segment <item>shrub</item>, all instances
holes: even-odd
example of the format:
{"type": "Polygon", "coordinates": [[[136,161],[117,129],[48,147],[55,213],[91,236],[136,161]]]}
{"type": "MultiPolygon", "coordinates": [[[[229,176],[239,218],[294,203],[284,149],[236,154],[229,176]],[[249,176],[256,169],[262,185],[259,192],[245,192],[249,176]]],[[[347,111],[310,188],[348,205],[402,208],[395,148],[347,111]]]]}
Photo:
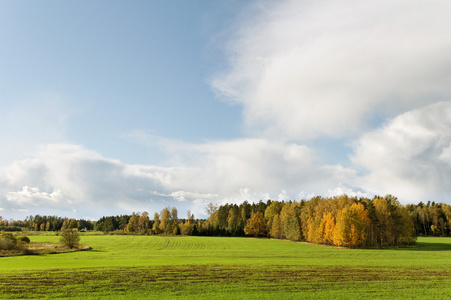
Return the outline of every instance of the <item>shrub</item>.
{"type": "Polygon", "coordinates": [[[79,244],[80,238],[78,231],[71,229],[64,229],[66,230],[62,230],[61,237],[61,242],[66,246],[71,249],[73,248],[77,248],[79,244]]]}
{"type": "Polygon", "coordinates": [[[12,234],[3,233],[0,237],[0,250],[15,250],[15,249],[17,242],[17,241],[12,234]]]}
{"type": "Polygon", "coordinates": [[[0,250],[23,250],[24,248],[22,242],[16,239],[16,238],[12,233],[8,233],[2,232],[0,236],[0,250]]]}
{"type": "Polygon", "coordinates": [[[26,236],[22,236],[24,237],[20,237],[19,240],[25,243],[30,243],[30,239],[26,236]]]}

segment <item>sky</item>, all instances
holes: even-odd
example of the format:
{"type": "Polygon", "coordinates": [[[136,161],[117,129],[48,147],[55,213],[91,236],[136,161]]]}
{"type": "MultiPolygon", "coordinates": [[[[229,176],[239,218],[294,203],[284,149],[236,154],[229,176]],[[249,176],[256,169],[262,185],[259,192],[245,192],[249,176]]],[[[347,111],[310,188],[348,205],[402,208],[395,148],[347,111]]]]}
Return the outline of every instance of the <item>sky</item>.
{"type": "Polygon", "coordinates": [[[22,1],[2,0],[0,4],[0,216],[7,219],[22,219],[30,215],[54,215],[95,220],[101,217],[147,211],[152,215],[166,207],[176,207],[183,218],[189,209],[198,218],[205,218],[206,204],[309,199],[314,196],[332,197],[343,194],[362,197],[392,194],[403,204],[433,201],[451,204],[451,7],[451,2],[434,0],[364,1],[351,0],[213,1],[55,1],[22,1]]]}

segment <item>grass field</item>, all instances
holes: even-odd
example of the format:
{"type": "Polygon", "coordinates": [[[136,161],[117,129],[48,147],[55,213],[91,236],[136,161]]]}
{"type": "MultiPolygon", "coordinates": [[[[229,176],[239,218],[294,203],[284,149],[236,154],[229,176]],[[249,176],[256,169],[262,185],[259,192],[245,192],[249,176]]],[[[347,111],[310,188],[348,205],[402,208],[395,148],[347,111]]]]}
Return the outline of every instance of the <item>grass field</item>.
{"type": "MultiPolygon", "coordinates": [[[[0,258],[0,299],[68,298],[89,299],[144,299],[154,297],[161,299],[292,299],[306,298],[317,299],[383,298],[390,299],[402,298],[413,299],[451,299],[451,238],[419,238],[417,247],[404,249],[362,250],[337,248],[277,240],[241,238],[194,237],[127,236],[82,235],[81,243],[90,245],[94,250],[90,251],[49,255],[6,257],[0,258]]],[[[38,236],[29,237],[36,242],[58,242],[58,236],[38,236]]]]}

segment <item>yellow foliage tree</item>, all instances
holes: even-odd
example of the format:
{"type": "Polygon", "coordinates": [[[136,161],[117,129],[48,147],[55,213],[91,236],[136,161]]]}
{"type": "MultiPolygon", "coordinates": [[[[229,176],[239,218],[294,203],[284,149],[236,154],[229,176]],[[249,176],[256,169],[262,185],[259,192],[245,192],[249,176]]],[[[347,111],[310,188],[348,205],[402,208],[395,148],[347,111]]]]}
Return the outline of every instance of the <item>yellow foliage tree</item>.
{"type": "Polygon", "coordinates": [[[333,241],[335,245],[340,246],[350,247],[354,248],[361,247],[365,244],[366,240],[366,232],[370,222],[368,215],[368,213],[362,203],[353,203],[350,207],[346,207],[341,211],[337,217],[336,225],[334,229],[333,236],[333,241]]]}
{"type": "Polygon", "coordinates": [[[161,232],[165,233],[169,233],[167,232],[166,232],[171,218],[171,213],[169,210],[169,208],[165,208],[160,212],[161,217],[160,221],[159,228],[161,232]]]}
{"type": "Polygon", "coordinates": [[[266,222],[263,214],[259,212],[257,212],[249,219],[245,228],[244,229],[245,234],[258,237],[262,237],[266,236],[267,231],[266,228],[266,222]]]}
{"type": "MultiPolygon", "coordinates": [[[[282,208],[282,204],[278,201],[274,201],[266,208],[265,213],[265,217],[267,225],[267,229],[270,233],[270,237],[275,237],[272,233],[273,221],[276,215],[278,216],[279,215],[282,208]]],[[[277,234],[277,237],[280,236],[280,230],[277,234]]],[[[278,223],[276,227],[277,227],[281,226],[278,223]]]]}
{"type": "Polygon", "coordinates": [[[321,221],[321,230],[322,234],[321,238],[321,242],[325,244],[333,244],[333,234],[335,227],[335,219],[332,214],[333,213],[328,213],[323,215],[323,217],[321,221]]]}
{"type": "Polygon", "coordinates": [[[270,235],[270,237],[280,239],[281,237],[281,232],[280,219],[278,214],[276,214],[275,216],[274,214],[273,220],[271,224],[270,235]]]}

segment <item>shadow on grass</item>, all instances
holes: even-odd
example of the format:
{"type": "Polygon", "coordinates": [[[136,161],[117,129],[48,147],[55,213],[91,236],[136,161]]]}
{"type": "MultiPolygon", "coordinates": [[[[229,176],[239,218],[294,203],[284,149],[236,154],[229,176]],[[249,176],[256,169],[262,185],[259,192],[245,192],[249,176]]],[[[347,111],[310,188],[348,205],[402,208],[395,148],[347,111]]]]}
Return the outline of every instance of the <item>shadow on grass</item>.
{"type": "Polygon", "coordinates": [[[451,244],[445,243],[431,243],[417,242],[415,246],[407,248],[401,248],[402,250],[419,251],[451,251],[451,244]]]}
{"type": "Polygon", "coordinates": [[[107,252],[107,251],[95,249],[96,250],[92,249],[94,250],[89,250],[89,252],[100,253],[102,253],[107,252]]]}
{"type": "Polygon", "coordinates": [[[415,245],[405,246],[393,247],[371,248],[365,248],[368,250],[379,250],[383,251],[388,250],[411,251],[422,251],[426,252],[439,251],[451,251],[451,239],[449,239],[450,243],[444,242],[433,242],[435,241],[419,242],[417,241],[415,245]]]}

